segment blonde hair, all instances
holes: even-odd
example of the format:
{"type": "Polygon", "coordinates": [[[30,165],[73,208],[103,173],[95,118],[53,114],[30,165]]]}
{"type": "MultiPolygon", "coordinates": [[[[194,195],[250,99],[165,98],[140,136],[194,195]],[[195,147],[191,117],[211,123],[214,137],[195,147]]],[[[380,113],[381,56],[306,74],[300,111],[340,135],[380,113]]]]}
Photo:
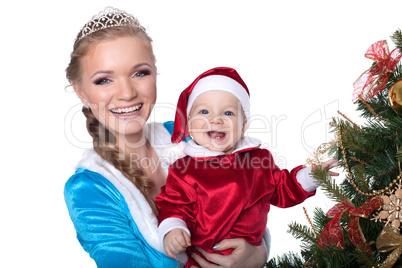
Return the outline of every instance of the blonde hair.
{"type": "MultiPolygon", "coordinates": [[[[127,156],[122,154],[116,143],[116,139],[112,132],[110,131],[97,120],[90,108],[83,107],[82,111],[86,118],[86,123],[87,129],[93,140],[93,146],[95,151],[104,159],[110,163],[130,180],[140,191],[146,198],[154,213],[158,215],[158,211],[154,201],[150,196],[150,192],[154,185],[152,181],[144,175],[140,167],[132,167],[127,156]]],[[[83,70],[83,58],[89,51],[93,47],[97,44],[104,41],[126,36],[134,36],[140,38],[148,46],[154,66],[156,62],[152,47],[152,40],[144,30],[133,25],[128,24],[124,26],[119,26],[102,29],[75,41],[73,51],[71,54],[70,62],[66,70],[66,76],[71,84],[77,83],[81,83],[83,70]]]]}
{"type": "MultiPolygon", "coordinates": [[[[74,44],[73,51],[70,58],[70,62],[66,70],[66,76],[70,83],[80,83],[82,75],[82,62],[83,58],[89,51],[92,47],[99,43],[107,40],[111,40],[115,39],[119,37],[130,36],[134,36],[140,38],[149,49],[151,55],[151,59],[154,66],[155,66],[156,60],[153,51],[152,44],[152,40],[146,32],[137,27],[133,25],[129,24],[130,25],[112,27],[103,29],[86,36],[81,39],[77,39],[74,44]]],[[[81,33],[77,37],[78,37],[81,33]]]]}

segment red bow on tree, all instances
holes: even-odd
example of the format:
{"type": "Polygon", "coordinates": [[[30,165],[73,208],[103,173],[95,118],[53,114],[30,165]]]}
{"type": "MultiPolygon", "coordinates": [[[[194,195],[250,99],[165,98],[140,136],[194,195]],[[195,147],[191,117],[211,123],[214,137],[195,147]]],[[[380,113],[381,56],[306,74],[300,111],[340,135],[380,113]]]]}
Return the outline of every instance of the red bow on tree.
{"type": "Polygon", "coordinates": [[[401,51],[397,48],[390,53],[386,40],[381,40],[374,44],[369,47],[364,56],[375,61],[372,67],[365,71],[356,81],[353,85],[355,90],[354,91],[352,100],[355,102],[359,99],[359,95],[365,100],[370,99],[385,88],[388,81],[391,75],[395,70],[397,64],[400,60],[402,56],[401,51]]]}
{"type": "Polygon", "coordinates": [[[346,199],[336,205],[327,212],[327,216],[333,218],[324,228],[319,238],[317,243],[321,248],[326,249],[331,245],[341,249],[344,249],[344,237],[342,229],[340,225],[340,221],[344,213],[348,213],[351,218],[347,228],[348,237],[355,246],[365,250],[370,253],[373,252],[367,244],[359,224],[359,217],[367,218],[371,214],[373,210],[381,206],[383,201],[380,197],[373,197],[365,202],[362,206],[356,209],[349,199],[346,199]]]}

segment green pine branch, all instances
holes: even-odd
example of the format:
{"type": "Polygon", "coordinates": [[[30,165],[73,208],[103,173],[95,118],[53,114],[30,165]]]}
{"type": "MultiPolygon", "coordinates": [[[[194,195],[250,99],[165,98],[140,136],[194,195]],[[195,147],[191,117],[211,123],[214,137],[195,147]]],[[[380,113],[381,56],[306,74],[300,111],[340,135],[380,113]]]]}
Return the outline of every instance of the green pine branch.
{"type": "Polygon", "coordinates": [[[370,176],[366,175],[366,171],[369,166],[368,167],[362,164],[358,163],[352,167],[352,174],[354,174],[354,177],[351,179],[353,179],[355,183],[362,192],[368,193],[371,191],[370,182],[370,176]]]}
{"type": "Polygon", "coordinates": [[[390,84],[391,82],[392,84],[401,79],[402,79],[402,67],[401,63],[398,63],[395,71],[391,76],[390,80],[390,84]]]}
{"type": "Polygon", "coordinates": [[[324,227],[331,219],[330,218],[326,216],[326,214],[322,209],[322,208],[317,207],[314,209],[313,222],[314,227],[318,233],[321,233],[324,227]]]}
{"type": "Polygon", "coordinates": [[[327,196],[327,197],[333,201],[338,202],[340,202],[347,197],[345,194],[339,186],[337,185],[335,180],[330,176],[328,174],[326,170],[323,170],[321,166],[318,166],[316,169],[311,172],[311,174],[319,183],[319,185],[327,196]]]}
{"type": "Polygon", "coordinates": [[[333,246],[329,246],[325,249],[321,248],[317,245],[313,245],[307,250],[302,250],[301,253],[305,261],[305,263],[310,264],[310,267],[317,267],[328,268],[326,267],[336,268],[340,267],[345,268],[353,268],[357,266],[353,263],[350,252],[333,246]]]}
{"type": "Polygon", "coordinates": [[[294,237],[303,241],[304,242],[315,242],[316,240],[316,236],[314,232],[307,226],[306,225],[302,225],[296,222],[291,222],[288,226],[289,228],[288,233],[291,233],[293,237],[294,237]]]}
{"type": "Polygon", "coordinates": [[[400,29],[399,29],[392,34],[394,35],[391,35],[391,39],[395,44],[398,48],[402,49],[402,33],[400,29]]]}
{"type": "Polygon", "coordinates": [[[265,267],[270,268],[275,268],[273,267],[282,268],[288,268],[307,267],[303,265],[303,262],[299,255],[296,254],[292,252],[288,252],[290,253],[285,254],[280,257],[273,258],[267,263],[265,267]]]}
{"type": "Polygon", "coordinates": [[[402,160],[402,148],[398,150],[396,156],[399,162],[400,161],[401,163],[402,160]]]}

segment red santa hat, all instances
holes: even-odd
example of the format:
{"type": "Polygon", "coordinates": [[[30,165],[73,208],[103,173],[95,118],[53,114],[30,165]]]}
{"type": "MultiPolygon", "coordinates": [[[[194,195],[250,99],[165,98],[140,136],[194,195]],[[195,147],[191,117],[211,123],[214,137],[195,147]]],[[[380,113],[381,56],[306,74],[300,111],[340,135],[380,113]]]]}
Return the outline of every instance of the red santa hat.
{"type": "Polygon", "coordinates": [[[190,136],[188,131],[187,122],[188,115],[196,98],[203,93],[214,90],[219,90],[228,92],[234,95],[240,102],[248,122],[249,122],[250,112],[250,95],[247,86],[237,72],[237,71],[232,68],[224,67],[218,67],[209,70],[203,73],[194,80],[181,94],[178,101],[175,118],[174,129],[171,139],[172,143],[178,143],[190,136]]]}

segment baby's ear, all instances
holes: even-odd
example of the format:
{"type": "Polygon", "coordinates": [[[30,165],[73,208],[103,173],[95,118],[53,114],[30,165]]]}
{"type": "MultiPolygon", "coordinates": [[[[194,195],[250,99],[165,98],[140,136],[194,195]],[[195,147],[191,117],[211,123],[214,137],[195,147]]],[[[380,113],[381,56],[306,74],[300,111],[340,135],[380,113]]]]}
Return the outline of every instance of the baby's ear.
{"type": "Polygon", "coordinates": [[[244,116],[242,133],[241,137],[244,138],[245,133],[247,129],[247,120],[245,116],[244,116]]]}

